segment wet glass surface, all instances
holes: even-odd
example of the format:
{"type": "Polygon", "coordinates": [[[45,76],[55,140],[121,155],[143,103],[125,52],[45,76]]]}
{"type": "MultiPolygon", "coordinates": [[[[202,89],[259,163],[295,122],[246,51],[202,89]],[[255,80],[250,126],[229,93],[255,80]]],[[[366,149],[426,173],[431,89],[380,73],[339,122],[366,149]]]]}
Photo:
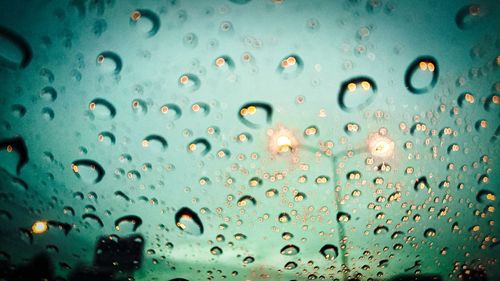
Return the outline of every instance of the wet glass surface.
{"type": "Polygon", "coordinates": [[[500,276],[498,240],[498,187],[500,115],[500,4],[496,1],[404,1],[370,0],[308,1],[290,0],[150,1],[89,0],[0,2],[0,278],[4,280],[162,280],[492,280],[500,276]]]}

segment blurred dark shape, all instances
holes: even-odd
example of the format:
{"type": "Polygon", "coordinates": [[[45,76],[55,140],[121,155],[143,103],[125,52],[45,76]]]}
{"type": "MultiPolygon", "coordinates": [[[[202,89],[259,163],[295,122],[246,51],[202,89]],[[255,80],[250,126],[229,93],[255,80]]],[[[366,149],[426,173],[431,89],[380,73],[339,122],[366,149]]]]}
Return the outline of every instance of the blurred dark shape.
{"type": "Polygon", "coordinates": [[[468,268],[462,270],[460,275],[459,275],[463,281],[487,281],[489,280],[484,270],[478,269],[472,269],[468,268]]]}
{"type": "Polygon", "coordinates": [[[131,235],[125,238],[114,235],[104,236],[99,238],[96,247],[94,259],[94,266],[99,268],[108,269],[115,271],[131,272],[140,268],[140,265],[142,261],[142,254],[144,246],[144,238],[140,235],[131,235]]]}
{"type": "Polygon", "coordinates": [[[9,261],[0,261],[0,278],[9,281],[33,281],[44,280],[49,281],[54,280],[54,267],[49,257],[45,252],[36,256],[27,264],[19,266],[12,265],[9,261]]]}
{"type": "MultiPolygon", "coordinates": [[[[116,235],[101,236],[96,242],[94,262],[91,266],[82,265],[78,266],[69,273],[67,281],[127,281],[133,278],[133,272],[140,268],[143,258],[144,240],[141,235],[133,235],[123,238],[116,235]]],[[[0,280],[11,281],[44,281],[67,280],[61,278],[55,279],[54,274],[54,263],[46,253],[42,253],[32,258],[28,264],[18,266],[11,264],[9,257],[0,260],[0,280]]],[[[69,264],[62,262],[65,268],[70,269],[71,267],[69,264]]]]}
{"type": "Polygon", "coordinates": [[[422,275],[406,274],[408,275],[398,275],[388,280],[391,281],[441,281],[443,280],[441,276],[437,275],[428,275],[424,274],[422,275]]]}

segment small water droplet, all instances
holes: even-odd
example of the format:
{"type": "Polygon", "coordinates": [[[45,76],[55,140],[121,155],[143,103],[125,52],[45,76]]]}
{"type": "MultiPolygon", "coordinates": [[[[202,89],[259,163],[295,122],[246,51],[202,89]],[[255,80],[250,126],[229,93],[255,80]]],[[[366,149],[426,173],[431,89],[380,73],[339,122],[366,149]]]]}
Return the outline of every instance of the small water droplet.
{"type": "Polygon", "coordinates": [[[187,233],[193,235],[202,235],[204,230],[203,224],[197,214],[193,211],[187,207],[183,207],[175,213],[175,223],[178,228],[187,233]]]}

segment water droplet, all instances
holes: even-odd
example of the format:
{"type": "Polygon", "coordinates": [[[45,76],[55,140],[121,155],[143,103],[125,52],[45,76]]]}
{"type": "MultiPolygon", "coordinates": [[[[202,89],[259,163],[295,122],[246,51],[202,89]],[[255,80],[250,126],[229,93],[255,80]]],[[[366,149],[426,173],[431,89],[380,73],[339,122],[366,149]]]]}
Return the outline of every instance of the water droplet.
{"type": "Polygon", "coordinates": [[[271,123],[272,118],[273,110],[272,106],[266,103],[254,102],[252,103],[248,103],[242,106],[239,111],[238,114],[239,119],[242,123],[251,128],[259,128],[267,124],[271,123]]]}
{"type": "Polygon", "coordinates": [[[151,37],[155,35],[158,31],[160,27],[160,19],[158,15],[150,10],[144,9],[137,9],[131,13],[130,22],[131,26],[137,27],[145,33],[147,37],[151,37]]]}
{"type": "Polygon", "coordinates": [[[188,144],[187,150],[190,152],[197,152],[202,156],[204,156],[209,153],[211,149],[211,145],[206,138],[198,138],[188,144]]]}
{"type": "Polygon", "coordinates": [[[0,26],[0,44],[2,47],[0,50],[0,66],[13,69],[22,69],[27,67],[30,62],[32,58],[32,50],[30,46],[26,40],[15,32],[8,29],[0,26]]]}
{"type": "Polygon", "coordinates": [[[288,270],[292,270],[296,268],[297,267],[297,263],[296,263],[292,261],[288,262],[287,262],[284,267],[284,269],[288,270]]]}
{"type": "Polygon", "coordinates": [[[126,231],[129,229],[124,229],[123,224],[126,223],[130,225],[132,229],[132,231],[136,231],[139,226],[141,226],[142,222],[142,219],[139,217],[135,215],[128,215],[121,217],[115,221],[115,229],[118,231],[126,231]]]}
{"type": "Polygon", "coordinates": [[[44,107],[41,112],[44,119],[48,121],[54,120],[53,119],[55,115],[54,111],[52,109],[48,107],[44,107]]]}
{"type": "Polygon", "coordinates": [[[211,254],[214,255],[218,256],[222,254],[223,252],[221,248],[217,246],[213,247],[212,247],[210,251],[211,254]]]}
{"type": "Polygon", "coordinates": [[[15,172],[18,176],[21,170],[21,169],[28,161],[28,152],[27,147],[24,141],[21,137],[15,137],[15,138],[0,140],[0,167],[3,167],[7,171],[11,173],[15,172]],[[11,165],[16,167],[13,169],[10,167],[11,165]],[[14,154],[16,156],[13,158],[14,154]],[[15,163],[15,165],[12,164],[15,163]]]}
{"type": "Polygon", "coordinates": [[[204,230],[203,224],[197,214],[193,211],[187,207],[183,207],[175,213],[175,223],[178,228],[184,231],[189,234],[194,235],[202,235],[204,230]]]}
{"type": "Polygon", "coordinates": [[[243,263],[244,264],[249,264],[254,262],[255,260],[252,256],[248,256],[244,258],[243,263]]]}
{"type": "Polygon", "coordinates": [[[290,244],[291,245],[284,246],[280,251],[281,254],[286,256],[295,255],[299,253],[300,251],[299,247],[298,247],[294,245],[290,244]]]}
{"type": "Polygon", "coordinates": [[[182,111],[179,106],[178,106],[174,104],[165,104],[160,108],[160,112],[164,115],[168,116],[172,120],[176,120],[180,118],[182,114],[182,111]]]}
{"type": "Polygon", "coordinates": [[[97,224],[100,228],[104,227],[104,225],[101,219],[97,215],[90,213],[86,213],[82,215],[82,219],[92,222],[95,224],[97,224]]]}
{"type": "Polygon", "coordinates": [[[292,233],[288,232],[284,232],[282,235],[282,239],[287,240],[287,241],[293,238],[294,236],[292,233]]]}
{"type": "Polygon", "coordinates": [[[57,91],[52,87],[48,86],[44,88],[43,88],[41,92],[40,91],[40,96],[43,100],[48,101],[55,101],[57,97],[57,91]]]}
{"type": "Polygon", "coordinates": [[[143,139],[142,144],[143,147],[148,149],[152,149],[154,151],[158,151],[160,152],[165,150],[168,146],[167,141],[162,136],[156,135],[150,135],[143,139]]]}
{"type": "Polygon", "coordinates": [[[428,238],[436,236],[436,230],[432,228],[427,228],[429,229],[426,229],[424,233],[424,237],[428,238]]]}
{"type": "Polygon", "coordinates": [[[247,236],[241,233],[236,233],[235,235],[234,233],[234,238],[239,241],[242,240],[246,240],[247,238],[247,236]]]}
{"type": "Polygon", "coordinates": [[[74,173],[78,178],[87,183],[91,183],[95,184],[101,181],[105,175],[105,171],[100,164],[92,160],[86,159],[80,159],[82,160],[77,160],[72,163],[71,167],[74,173]]]}
{"type": "Polygon", "coordinates": [[[476,198],[478,202],[483,203],[490,201],[495,201],[496,199],[496,197],[494,193],[488,190],[483,190],[485,189],[478,191],[476,198]]]}
{"type": "Polygon", "coordinates": [[[89,103],[89,109],[93,117],[100,119],[113,119],[116,114],[116,110],[114,106],[111,103],[104,99],[100,98],[96,98],[89,103]]]}
{"type": "Polygon", "coordinates": [[[330,260],[334,260],[338,255],[338,247],[331,244],[326,244],[321,248],[319,252],[322,254],[325,259],[330,260]]]}
{"type": "Polygon", "coordinates": [[[292,54],[291,55],[284,57],[280,62],[277,68],[277,73],[281,75],[284,79],[289,79],[297,77],[303,70],[304,66],[302,59],[298,56],[298,55],[292,54]]]}
{"type": "Polygon", "coordinates": [[[455,17],[455,21],[458,27],[463,30],[467,29],[476,24],[483,15],[483,14],[481,10],[481,6],[476,4],[470,4],[472,5],[467,5],[461,8],[457,13],[455,17]]]}
{"type": "Polygon", "coordinates": [[[253,197],[249,195],[244,195],[246,196],[242,196],[237,202],[237,205],[240,207],[251,206],[255,206],[256,204],[256,199],[253,197]]]}
{"type": "Polygon", "coordinates": [[[367,77],[358,77],[345,81],[342,83],[338,97],[338,102],[341,108],[342,109],[347,112],[359,111],[364,109],[373,102],[376,96],[377,92],[377,85],[371,78],[367,77]]]}
{"type": "Polygon", "coordinates": [[[194,48],[197,46],[198,42],[198,37],[193,33],[187,33],[183,38],[183,45],[189,48],[194,48]]]}
{"type": "Polygon", "coordinates": [[[439,70],[437,62],[433,57],[427,56],[419,57],[410,64],[406,70],[404,79],[406,88],[413,94],[423,94],[428,92],[434,88],[437,83],[439,75],[439,70]]]}
{"type": "Polygon", "coordinates": [[[136,99],[132,101],[132,108],[133,112],[139,115],[144,115],[147,113],[148,109],[146,102],[140,99],[136,99]]]}
{"type": "Polygon", "coordinates": [[[184,89],[189,92],[193,92],[199,89],[201,85],[201,82],[197,76],[193,74],[186,73],[186,74],[181,75],[178,80],[178,83],[181,88],[184,89]]]}
{"type": "Polygon", "coordinates": [[[98,141],[104,144],[109,145],[114,145],[116,141],[116,139],[114,135],[110,132],[100,132],[98,136],[98,141]]]}
{"type": "Polygon", "coordinates": [[[279,222],[283,223],[287,223],[291,221],[291,219],[290,215],[287,215],[289,214],[282,212],[284,213],[279,214],[278,218],[279,222]]]}
{"type": "Polygon", "coordinates": [[[109,51],[104,51],[98,55],[96,61],[97,61],[97,65],[105,72],[117,74],[119,74],[123,66],[122,60],[121,59],[119,55],[113,52],[109,51]]]}
{"type": "Polygon", "coordinates": [[[376,235],[389,233],[388,232],[389,230],[387,226],[383,225],[381,225],[377,226],[374,230],[374,234],[376,235]]]}
{"type": "Polygon", "coordinates": [[[425,177],[419,177],[415,182],[414,186],[414,190],[417,191],[425,189],[428,189],[430,193],[430,187],[427,181],[427,178],[425,177]]]}

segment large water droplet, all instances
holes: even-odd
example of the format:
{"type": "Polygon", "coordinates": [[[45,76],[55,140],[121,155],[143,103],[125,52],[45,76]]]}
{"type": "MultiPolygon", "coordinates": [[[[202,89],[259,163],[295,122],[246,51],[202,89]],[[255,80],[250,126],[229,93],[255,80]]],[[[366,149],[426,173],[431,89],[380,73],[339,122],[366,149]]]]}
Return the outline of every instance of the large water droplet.
{"type": "Polygon", "coordinates": [[[367,77],[357,77],[343,82],[341,86],[340,91],[338,95],[338,101],[339,105],[344,111],[348,112],[359,111],[364,109],[372,103],[376,96],[377,92],[377,85],[371,78],[367,77]]]}
{"type": "Polygon", "coordinates": [[[138,9],[133,11],[130,17],[130,24],[133,26],[138,28],[143,31],[148,36],[146,37],[151,37],[155,35],[158,31],[160,27],[160,19],[158,15],[150,10],[144,9],[138,9]]]}
{"type": "Polygon", "coordinates": [[[213,247],[212,247],[210,251],[211,254],[214,255],[218,256],[222,254],[223,252],[221,248],[217,246],[213,247]]]}
{"type": "Polygon", "coordinates": [[[123,225],[126,223],[128,224],[132,231],[136,231],[138,227],[142,224],[142,219],[139,217],[135,215],[128,215],[121,217],[115,221],[115,229],[119,231],[128,231],[128,229],[125,229],[123,225]]]}
{"type": "Polygon", "coordinates": [[[144,148],[151,149],[154,151],[158,151],[160,152],[165,150],[168,146],[167,141],[162,136],[156,135],[149,135],[142,141],[142,145],[144,148]]]}
{"type": "Polygon", "coordinates": [[[272,106],[266,103],[255,102],[251,102],[246,104],[241,107],[238,113],[239,120],[248,127],[253,128],[258,128],[270,123],[272,119],[273,110],[272,106]]]}
{"type": "Polygon", "coordinates": [[[300,251],[299,247],[298,247],[294,245],[290,244],[283,247],[280,251],[281,254],[286,256],[295,255],[299,253],[300,251]]]}
{"type": "Polygon", "coordinates": [[[199,89],[201,85],[201,82],[197,76],[193,74],[187,73],[182,75],[181,75],[178,81],[179,85],[182,89],[184,89],[189,92],[193,92],[199,89]]]}
{"type": "Polygon", "coordinates": [[[172,119],[170,120],[176,120],[180,118],[182,114],[182,109],[181,111],[180,107],[175,104],[165,104],[160,108],[160,112],[164,115],[170,118],[172,119]]]}
{"type": "Polygon", "coordinates": [[[338,247],[331,244],[326,244],[321,248],[319,252],[322,254],[325,259],[330,260],[334,260],[338,255],[338,247]]]}
{"type": "Polygon", "coordinates": [[[201,155],[204,156],[209,153],[211,149],[211,145],[206,138],[199,138],[192,141],[192,142],[188,144],[187,150],[190,152],[197,152],[201,155]]]}
{"type": "Polygon", "coordinates": [[[24,141],[21,137],[14,137],[16,138],[6,139],[0,141],[0,166],[10,173],[20,174],[21,168],[28,162],[28,152],[27,147],[24,141]]]}
{"type": "Polygon", "coordinates": [[[116,114],[116,110],[114,106],[111,103],[104,99],[100,98],[96,98],[89,103],[89,109],[93,117],[100,119],[113,119],[116,114]]]}
{"type": "Polygon", "coordinates": [[[414,186],[414,190],[417,191],[427,189],[430,191],[429,189],[430,187],[427,181],[427,178],[425,177],[419,177],[415,182],[414,186]]]}
{"type": "Polygon", "coordinates": [[[302,59],[297,55],[293,54],[283,58],[280,62],[277,68],[277,73],[279,73],[284,79],[288,79],[296,77],[303,71],[304,65],[302,59]]]}
{"type": "Polygon", "coordinates": [[[458,27],[463,30],[471,27],[479,21],[479,20],[483,15],[481,8],[481,6],[476,4],[470,4],[472,5],[467,5],[461,8],[457,13],[455,17],[455,21],[458,27]]]}
{"type": "Polygon", "coordinates": [[[287,270],[292,270],[296,268],[297,267],[297,263],[296,263],[292,261],[288,262],[287,262],[284,267],[287,270]]]}
{"type": "Polygon", "coordinates": [[[242,196],[237,202],[237,205],[240,207],[251,206],[255,206],[256,204],[256,199],[253,197],[249,195],[244,195],[246,196],[242,196]]]}
{"type": "Polygon", "coordinates": [[[337,215],[337,221],[340,222],[347,222],[351,219],[351,215],[345,212],[338,212],[337,215]]]}
{"type": "Polygon", "coordinates": [[[187,207],[183,207],[175,213],[175,223],[178,228],[184,231],[189,234],[194,235],[202,235],[204,230],[203,224],[197,214],[193,211],[187,207]]]}
{"type": "Polygon", "coordinates": [[[428,92],[434,88],[437,83],[439,75],[439,70],[437,62],[433,57],[427,56],[422,56],[414,60],[408,67],[405,73],[404,79],[405,85],[410,92],[414,94],[423,94],[428,92]]]}
{"type": "Polygon", "coordinates": [[[92,160],[86,159],[80,159],[82,160],[77,160],[72,163],[72,169],[74,173],[78,178],[87,183],[91,183],[95,184],[101,181],[105,174],[105,171],[100,164],[92,160]]]}
{"type": "Polygon", "coordinates": [[[30,46],[26,40],[15,32],[8,29],[0,26],[0,66],[1,66],[13,69],[22,69],[26,67],[30,62],[32,58],[32,51],[30,46]]]}
{"type": "Polygon", "coordinates": [[[119,55],[113,52],[109,51],[104,51],[98,55],[96,61],[97,61],[97,65],[101,67],[104,72],[112,73],[116,74],[120,73],[121,69],[122,69],[123,65],[122,61],[119,55]]]}
{"type": "Polygon", "coordinates": [[[82,215],[82,219],[86,220],[87,221],[92,224],[97,224],[100,228],[104,227],[103,220],[102,222],[101,218],[94,214],[90,213],[86,213],[82,215]]]}

